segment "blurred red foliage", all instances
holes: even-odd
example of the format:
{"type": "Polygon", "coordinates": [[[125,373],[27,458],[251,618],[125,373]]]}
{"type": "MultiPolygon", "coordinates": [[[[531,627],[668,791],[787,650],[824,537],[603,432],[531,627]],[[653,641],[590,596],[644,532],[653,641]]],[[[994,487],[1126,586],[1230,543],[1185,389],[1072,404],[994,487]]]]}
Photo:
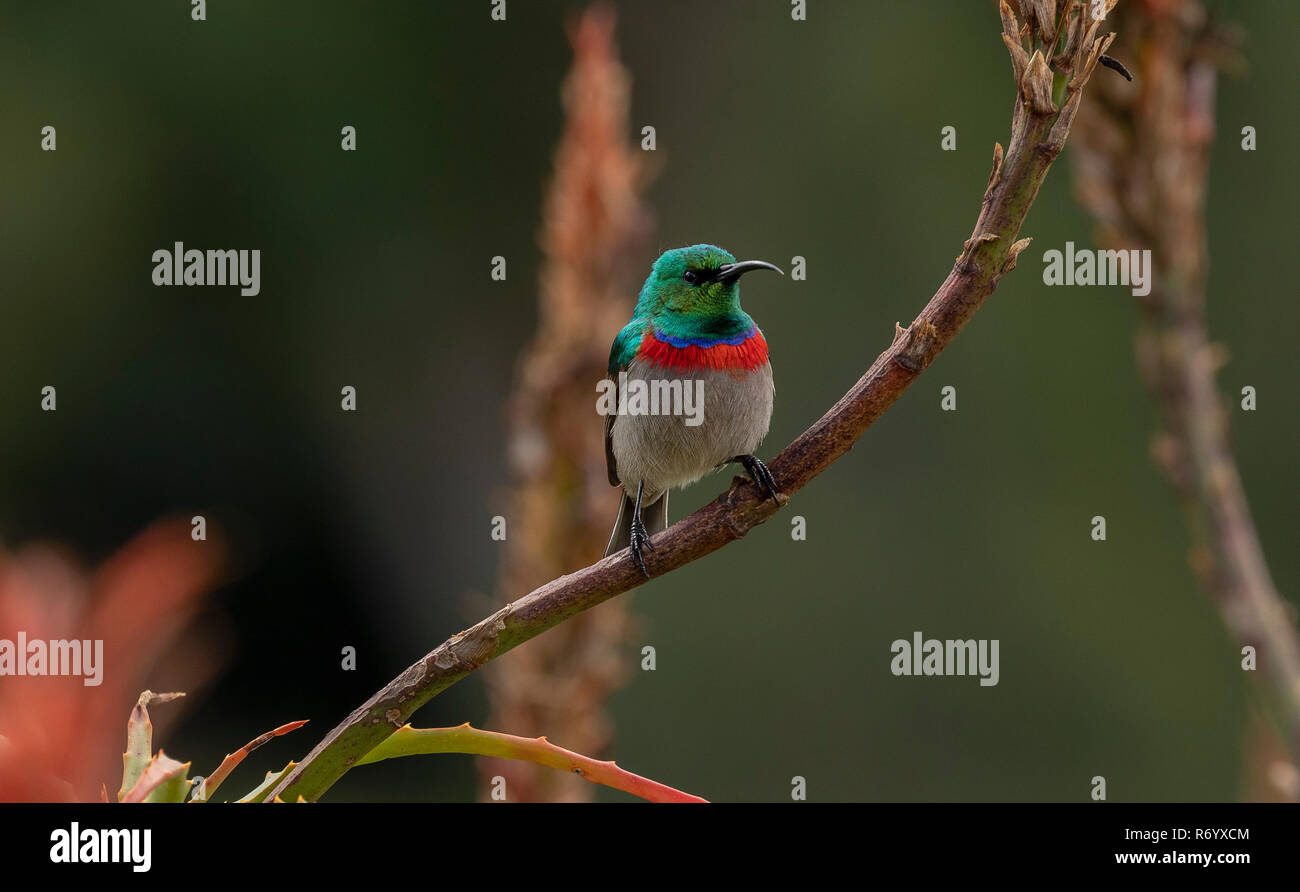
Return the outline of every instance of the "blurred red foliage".
{"type": "Polygon", "coordinates": [[[20,630],[28,639],[103,640],[102,684],[88,687],[81,676],[0,676],[0,801],[99,801],[103,784],[113,800],[120,780],[127,717],[142,688],[192,690],[212,676],[217,662],[213,636],[203,629],[188,629],[206,593],[215,585],[224,554],[223,545],[210,528],[206,541],[193,541],[187,520],[169,519],[154,524],[119,549],[95,571],[86,573],[64,549],[51,544],[31,544],[11,554],[0,547],[0,638],[16,642],[20,630]]]}

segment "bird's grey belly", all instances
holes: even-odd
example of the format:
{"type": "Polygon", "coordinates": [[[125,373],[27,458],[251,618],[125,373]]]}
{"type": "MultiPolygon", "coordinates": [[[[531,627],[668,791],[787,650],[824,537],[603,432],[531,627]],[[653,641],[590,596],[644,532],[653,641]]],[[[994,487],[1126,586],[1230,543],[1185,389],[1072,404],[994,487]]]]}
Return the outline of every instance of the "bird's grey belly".
{"type": "Polygon", "coordinates": [[[635,493],[639,482],[645,480],[646,497],[652,501],[658,493],[694,482],[734,456],[753,453],[768,431],[773,404],[773,377],[769,362],[749,373],[713,370],[682,372],[634,360],[627,372],[628,384],[637,379],[648,381],[681,379],[683,391],[699,392],[695,381],[702,382],[703,400],[702,423],[695,425],[688,424],[689,415],[667,413],[661,404],[659,414],[621,414],[616,417],[611,430],[611,443],[619,477],[628,493],[635,493]]]}

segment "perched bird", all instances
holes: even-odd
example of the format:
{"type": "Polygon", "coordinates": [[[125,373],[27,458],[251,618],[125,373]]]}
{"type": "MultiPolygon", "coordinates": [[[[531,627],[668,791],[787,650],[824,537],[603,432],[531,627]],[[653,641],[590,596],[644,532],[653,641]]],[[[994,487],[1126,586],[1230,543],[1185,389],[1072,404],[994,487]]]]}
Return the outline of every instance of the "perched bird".
{"type": "Polygon", "coordinates": [[[643,553],[652,534],[667,528],[668,490],[693,483],[712,470],[733,462],[741,463],[755,483],[776,501],[777,485],[764,463],[753,454],[768,431],[773,404],[774,384],[766,340],[752,318],[740,308],[739,278],[756,269],[782,270],[764,261],[737,261],[733,255],[713,245],[702,244],[666,251],[654,264],[640,292],[632,318],[613,340],[608,367],[610,379],[629,390],[680,381],[679,388],[702,395],[702,418],[662,411],[657,414],[614,412],[606,413],[605,442],[609,483],[624,488],[620,509],[605,555],[629,548],[638,567],[649,578],[643,553]]]}

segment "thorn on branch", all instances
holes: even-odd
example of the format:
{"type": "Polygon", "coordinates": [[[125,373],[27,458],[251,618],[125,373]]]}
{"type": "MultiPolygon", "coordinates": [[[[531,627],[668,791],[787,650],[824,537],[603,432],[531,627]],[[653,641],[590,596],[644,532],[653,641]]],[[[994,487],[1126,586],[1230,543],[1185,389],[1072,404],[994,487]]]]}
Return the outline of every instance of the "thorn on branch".
{"type": "Polygon", "coordinates": [[[1012,9],[1005,0],[1000,0],[999,5],[999,11],[1001,18],[1003,29],[1003,33],[1005,37],[1016,39],[1018,45],[1018,38],[1020,26],[1012,9]]]}
{"type": "Polygon", "coordinates": [[[964,242],[962,253],[956,258],[955,263],[964,266],[968,263],[970,258],[973,253],[980,245],[998,240],[999,236],[994,233],[986,232],[968,239],[964,242]]]}
{"type": "Polygon", "coordinates": [[[1001,180],[1001,171],[1004,155],[1004,151],[1000,142],[995,142],[993,161],[993,167],[988,180],[984,197],[987,201],[993,190],[1001,180]]]}
{"type": "Polygon", "coordinates": [[[930,354],[938,335],[938,329],[926,319],[917,319],[904,331],[896,324],[895,344],[901,335],[904,339],[902,347],[893,358],[902,367],[914,373],[920,373],[929,362],[930,354]]]}
{"type": "Polygon", "coordinates": [[[1053,76],[1040,50],[1036,50],[1029,61],[1020,84],[1021,92],[1034,112],[1041,115],[1053,114],[1058,110],[1052,100],[1053,84],[1053,76]]]}
{"type": "Polygon", "coordinates": [[[1018,240],[1010,247],[1007,258],[1002,267],[1001,273],[1005,274],[1015,269],[1019,255],[1032,241],[1032,237],[1027,237],[1018,240]]]}
{"type": "Polygon", "coordinates": [[[1021,84],[1029,62],[1029,55],[1020,44],[1019,40],[1009,34],[1003,34],[1002,38],[1007,47],[1012,59],[1014,77],[1017,85],[1021,84]]]}

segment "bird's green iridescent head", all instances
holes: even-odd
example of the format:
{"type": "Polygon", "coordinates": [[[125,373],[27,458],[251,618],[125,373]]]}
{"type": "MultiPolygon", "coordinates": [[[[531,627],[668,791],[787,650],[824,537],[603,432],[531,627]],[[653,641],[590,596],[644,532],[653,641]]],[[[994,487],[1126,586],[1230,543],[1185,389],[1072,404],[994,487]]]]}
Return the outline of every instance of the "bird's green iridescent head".
{"type": "Polygon", "coordinates": [[[745,272],[762,268],[782,272],[771,264],[761,261],[737,262],[732,254],[714,245],[699,244],[667,251],[656,260],[640,293],[635,315],[663,318],[723,318],[744,316],[739,303],[739,279],[745,272]]]}

